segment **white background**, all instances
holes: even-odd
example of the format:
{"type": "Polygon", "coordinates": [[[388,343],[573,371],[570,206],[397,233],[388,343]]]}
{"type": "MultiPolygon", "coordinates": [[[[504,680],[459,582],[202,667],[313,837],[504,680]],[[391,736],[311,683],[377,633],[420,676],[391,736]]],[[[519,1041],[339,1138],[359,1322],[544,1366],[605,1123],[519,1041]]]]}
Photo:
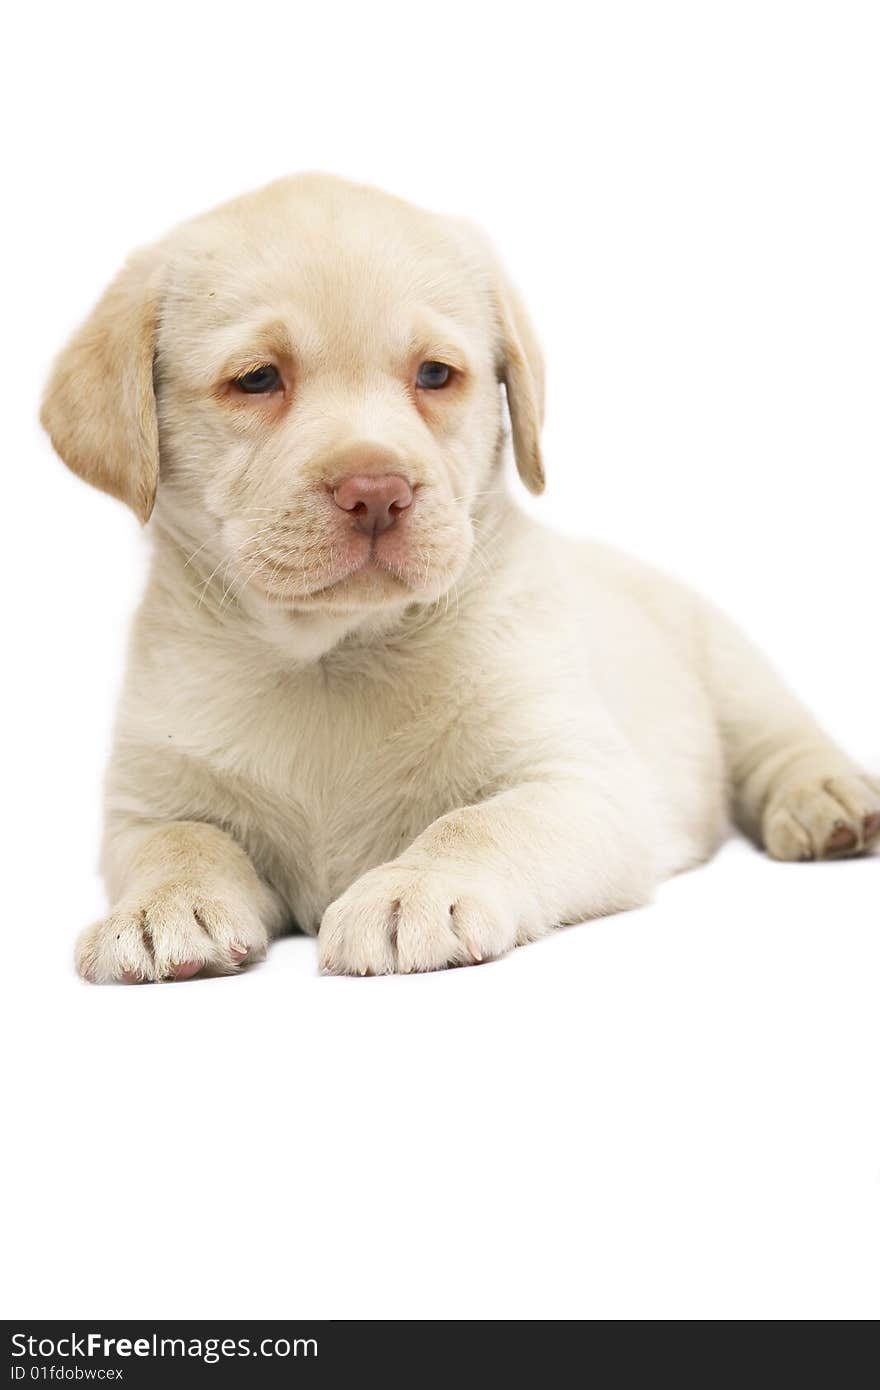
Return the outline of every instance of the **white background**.
{"type": "Polygon", "coordinates": [[[332,169],[485,224],[534,310],[549,362],[548,495],[533,508],[551,523],[611,540],[692,580],[738,616],[841,740],[878,771],[878,444],[880,30],[876,5],[844,3],[557,4],[151,4],[15,6],[6,30],[3,393],[4,649],[16,645],[4,679],[6,1093],[7,1316],[250,1316],[574,1318],[864,1318],[878,1314],[880,862],[776,866],[737,840],[711,865],[664,887],[652,908],[563,932],[498,964],[425,978],[320,979],[312,941],[288,939],[245,978],[146,988],[87,988],[71,972],[73,934],[104,907],[96,872],[100,785],[128,621],[143,579],[145,543],[132,516],[64,471],[34,422],[48,361],[131,248],[217,201],[298,168],[332,169]]]}

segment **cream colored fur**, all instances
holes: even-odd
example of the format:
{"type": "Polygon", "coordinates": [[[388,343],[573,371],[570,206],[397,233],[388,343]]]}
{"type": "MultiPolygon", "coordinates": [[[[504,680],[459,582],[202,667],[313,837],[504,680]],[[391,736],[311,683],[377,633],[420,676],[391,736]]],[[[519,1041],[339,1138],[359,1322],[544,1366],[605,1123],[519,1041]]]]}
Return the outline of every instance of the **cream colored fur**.
{"type": "Polygon", "coordinates": [[[504,493],[501,383],[505,385],[519,474],[534,492],[543,487],[540,435],[544,366],[525,311],[482,237],[468,225],[423,212],[375,191],[314,175],[282,181],[191,222],[131,261],[60,358],[47,390],[42,419],[68,465],[151,520],[153,569],[134,630],[108,779],[104,862],[113,911],[79,939],[78,968],[92,981],[185,978],[201,969],[231,971],[263,954],[271,937],[292,925],[319,937],[321,966],[336,973],[418,971],[492,958],[561,924],[644,904],[663,878],[707,858],[722,838],[729,813],[775,857],[793,859],[863,851],[880,838],[880,783],[860,773],[782,686],[756,651],[707,603],[662,575],[600,546],[563,540],[523,517],[504,493]],[[353,537],[328,488],[352,471],[403,473],[416,490],[404,522],[374,543],[353,537]],[[243,396],[233,381],[266,362],[279,367],[285,389],[271,396],[243,396]],[[414,385],[420,360],[442,360],[458,369],[451,387],[431,394],[414,385]]]}

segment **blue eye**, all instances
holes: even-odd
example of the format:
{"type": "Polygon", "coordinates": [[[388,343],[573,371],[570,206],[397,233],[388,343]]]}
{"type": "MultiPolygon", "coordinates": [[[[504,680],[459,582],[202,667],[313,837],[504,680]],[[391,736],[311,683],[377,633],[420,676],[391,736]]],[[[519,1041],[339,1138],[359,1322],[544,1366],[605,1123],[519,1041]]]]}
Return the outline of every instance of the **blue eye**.
{"type": "Polygon", "coordinates": [[[434,390],[440,389],[448,384],[452,375],[452,369],[446,364],[436,361],[426,361],[420,365],[417,378],[417,385],[422,388],[434,390]]]}
{"type": "Polygon", "coordinates": [[[277,368],[271,365],[263,365],[251,371],[236,379],[235,386],[242,391],[248,394],[264,394],[276,390],[280,384],[280,374],[277,368]]]}

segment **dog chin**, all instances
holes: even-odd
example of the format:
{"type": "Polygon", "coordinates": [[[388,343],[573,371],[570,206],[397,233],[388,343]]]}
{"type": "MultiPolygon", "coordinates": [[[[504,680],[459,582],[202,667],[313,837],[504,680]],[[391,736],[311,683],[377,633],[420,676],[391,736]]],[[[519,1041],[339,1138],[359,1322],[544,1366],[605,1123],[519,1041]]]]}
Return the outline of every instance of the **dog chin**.
{"type": "Polygon", "coordinates": [[[242,595],[243,604],[257,621],[264,638],[286,658],[299,662],[310,662],[320,659],[353,631],[365,631],[377,636],[392,630],[403,612],[414,604],[432,603],[445,591],[447,584],[437,583],[432,591],[414,590],[398,577],[377,567],[369,567],[346,575],[332,583],[319,585],[313,591],[282,601],[264,592],[256,593],[251,588],[242,595]]]}

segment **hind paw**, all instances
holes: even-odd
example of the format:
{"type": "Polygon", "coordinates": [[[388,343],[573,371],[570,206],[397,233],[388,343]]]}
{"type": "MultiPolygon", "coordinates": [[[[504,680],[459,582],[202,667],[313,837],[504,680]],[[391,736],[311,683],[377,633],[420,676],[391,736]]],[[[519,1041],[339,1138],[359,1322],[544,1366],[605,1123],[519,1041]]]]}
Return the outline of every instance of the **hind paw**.
{"type": "Polygon", "coordinates": [[[787,787],[772,798],[764,815],[763,828],[764,845],[769,855],[780,860],[801,860],[841,858],[869,852],[880,843],[880,779],[855,775],[811,780],[787,787]]]}

